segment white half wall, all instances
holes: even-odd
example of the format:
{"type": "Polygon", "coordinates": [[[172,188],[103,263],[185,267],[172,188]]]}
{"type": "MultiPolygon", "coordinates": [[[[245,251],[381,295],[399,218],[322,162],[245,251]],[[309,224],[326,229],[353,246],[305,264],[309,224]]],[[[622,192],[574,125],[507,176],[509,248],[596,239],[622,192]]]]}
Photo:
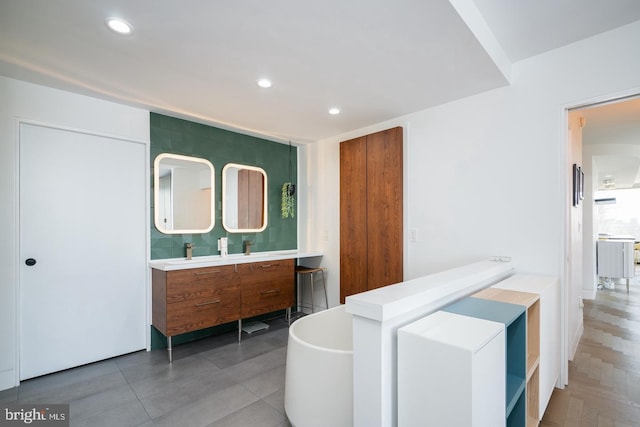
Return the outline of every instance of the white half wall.
{"type": "Polygon", "coordinates": [[[149,112],[143,110],[2,77],[0,77],[0,159],[0,343],[0,390],[10,388],[18,384],[17,369],[18,364],[17,307],[18,283],[18,181],[18,136],[17,132],[19,120],[27,120],[82,131],[89,131],[93,133],[149,143],[149,112]]]}
{"type": "Polygon", "coordinates": [[[330,305],[337,305],[339,297],[339,142],[394,126],[405,127],[405,280],[463,265],[495,255],[511,255],[517,273],[560,276],[565,317],[573,323],[559,326],[573,335],[565,338],[565,343],[578,341],[582,319],[578,300],[567,301],[566,295],[581,295],[582,286],[568,293],[565,277],[568,257],[565,239],[571,202],[566,193],[569,163],[567,143],[567,108],[640,92],[640,56],[635,55],[640,34],[640,21],[629,25],[514,64],[512,70],[511,86],[497,89],[318,142],[307,163],[315,191],[310,199],[315,211],[309,227],[311,238],[325,254],[323,264],[331,269],[328,279],[330,305]],[[408,229],[416,230],[417,242],[409,242],[408,229]]]}

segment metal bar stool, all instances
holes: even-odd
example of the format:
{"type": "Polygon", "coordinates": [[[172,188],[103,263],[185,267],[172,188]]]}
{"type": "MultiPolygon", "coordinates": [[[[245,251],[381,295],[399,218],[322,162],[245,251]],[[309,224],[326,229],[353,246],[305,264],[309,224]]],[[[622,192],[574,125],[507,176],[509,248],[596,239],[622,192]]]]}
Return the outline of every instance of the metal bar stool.
{"type": "Polygon", "coordinates": [[[314,295],[314,274],[319,272],[322,276],[323,286],[325,297],[325,308],[329,309],[328,304],[328,298],[327,294],[325,276],[324,274],[325,268],[321,267],[314,268],[310,267],[300,266],[296,266],[295,271],[298,275],[298,299],[301,301],[298,305],[298,310],[299,312],[301,307],[304,307],[301,296],[300,291],[300,283],[302,283],[302,278],[307,274],[310,280],[311,300],[311,308],[313,314],[315,306],[313,299],[314,295]]]}

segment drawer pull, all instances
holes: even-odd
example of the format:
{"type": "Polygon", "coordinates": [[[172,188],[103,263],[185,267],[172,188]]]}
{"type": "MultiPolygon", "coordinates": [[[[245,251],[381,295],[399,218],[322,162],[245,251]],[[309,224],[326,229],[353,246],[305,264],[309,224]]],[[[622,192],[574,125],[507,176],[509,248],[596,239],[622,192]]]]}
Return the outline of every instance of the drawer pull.
{"type": "Polygon", "coordinates": [[[273,290],[269,290],[263,291],[262,290],[261,295],[267,295],[276,294],[280,293],[280,289],[271,289],[273,290]]]}
{"type": "Polygon", "coordinates": [[[261,268],[269,268],[276,267],[280,264],[265,264],[261,265],[261,268]]]}
{"type": "Polygon", "coordinates": [[[195,304],[195,307],[200,307],[208,305],[216,304],[220,303],[220,299],[216,299],[211,301],[203,302],[195,304]]]}
{"type": "Polygon", "coordinates": [[[221,270],[214,270],[212,271],[196,272],[192,273],[195,275],[203,275],[216,274],[221,272],[221,270]]]}

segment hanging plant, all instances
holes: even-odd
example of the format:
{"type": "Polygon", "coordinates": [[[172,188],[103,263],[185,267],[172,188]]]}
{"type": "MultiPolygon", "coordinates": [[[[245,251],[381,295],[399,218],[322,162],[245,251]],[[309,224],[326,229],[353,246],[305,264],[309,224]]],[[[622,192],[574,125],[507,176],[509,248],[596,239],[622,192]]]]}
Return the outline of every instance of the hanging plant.
{"type": "Polygon", "coordinates": [[[292,148],[290,140],[289,143],[289,182],[284,183],[282,189],[282,202],[281,206],[282,214],[282,218],[294,218],[295,214],[295,201],[294,197],[295,191],[295,184],[292,183],[292,148]]]}
{"type": "Polygon", "coordinates": [[[295,187],[292,183],[288,182],[283,184],[282,189],[282,200],[281,204],[282,218],[295,218],[295,201],[294,197],[295,187]]]}

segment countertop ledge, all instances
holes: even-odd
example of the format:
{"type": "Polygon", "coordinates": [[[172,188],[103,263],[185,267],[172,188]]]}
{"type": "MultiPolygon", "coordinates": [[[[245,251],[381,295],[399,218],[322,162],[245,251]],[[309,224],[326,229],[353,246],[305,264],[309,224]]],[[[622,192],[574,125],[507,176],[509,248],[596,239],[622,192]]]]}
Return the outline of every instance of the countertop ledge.
{"type": "Polygon", "coordinates": [[[306,252],[294,250],[284,250],[280,251],[260,252],[254,252],[249,255],[239,254],[231,254],[225,257],[218,255],[194,257],[190,260],[183,258],[157,259],[149,261],[149,267],[154,269],[166,271],[180,270],[194,268],[200,268],[214,266],[239,264],[257,262],[273,261],[280,260],[298,258],[307,258],[324,256],[322,252],[306,252]]]}
{"type": "Polygon", "coordinates": [[[510,257],[503,258],[497,257],[490,260],[486,260],[451,269],[353,295],[346,297],[346,311],[351,314],[382,323],[396,321],[412,313],[424,313],[436,311],[456,300],[473,293],[507,278],[515,273],[510,257]],[[430,310],[424,309],[431,306],[430,310]]]}

